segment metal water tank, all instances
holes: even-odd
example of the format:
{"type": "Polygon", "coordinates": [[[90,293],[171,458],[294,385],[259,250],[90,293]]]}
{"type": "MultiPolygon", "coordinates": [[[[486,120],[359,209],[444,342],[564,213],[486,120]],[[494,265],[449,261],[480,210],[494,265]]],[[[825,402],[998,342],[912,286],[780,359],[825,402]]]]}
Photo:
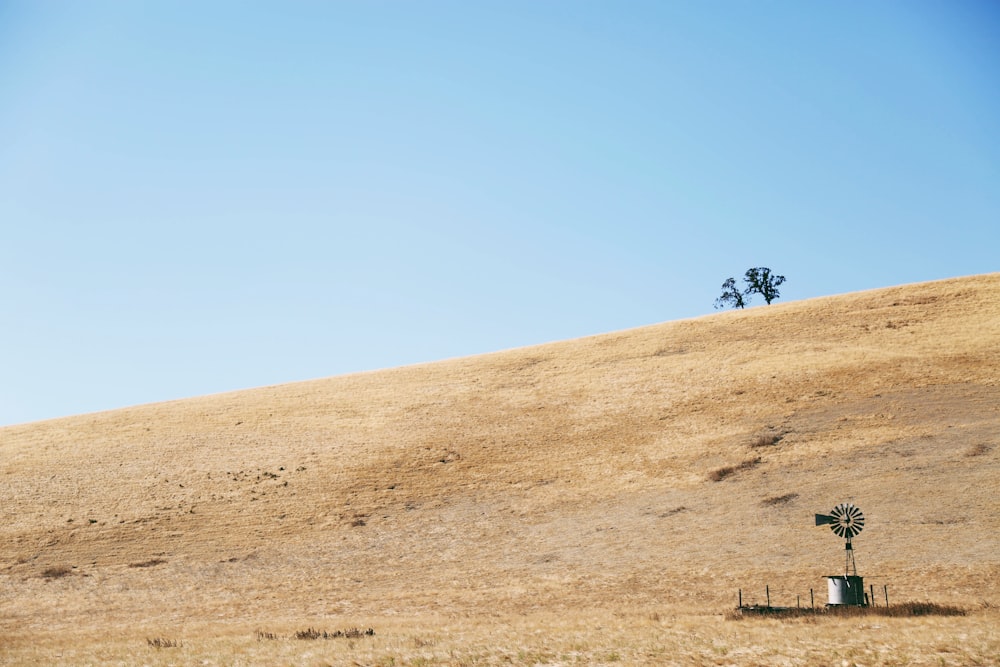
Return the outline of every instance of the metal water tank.
{"type": "Polygon", "coordinates": [[[827,576],[828,582],[828,605],[866,606],[863,577],[854,575],[838,575],[836,576],[827,576]]]}

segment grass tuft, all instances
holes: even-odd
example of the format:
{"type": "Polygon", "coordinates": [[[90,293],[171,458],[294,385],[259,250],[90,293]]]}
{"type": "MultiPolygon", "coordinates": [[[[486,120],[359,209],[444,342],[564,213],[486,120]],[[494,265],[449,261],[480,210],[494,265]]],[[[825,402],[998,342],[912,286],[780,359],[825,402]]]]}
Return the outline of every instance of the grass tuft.
{"type": "Polygon", "coordinates": [[[371,627],[365,630],[357,628],[352,628],[344,630],[338,630],[333,632],[321,631],[311,627],[307,629],[295,632],[293,636],[295,639],[304,640],[347,638],[352,639],[367,636],[374,636],[375,632],[371,627]]]}
{"type": "Polygon", "coordinates": [[[147,638],[147,645],[151,647],[159,649],[166,648],[177,648],[181,646],[181,644],[178,640],[165,638],[155,637],[157,638],[147,638]]]}

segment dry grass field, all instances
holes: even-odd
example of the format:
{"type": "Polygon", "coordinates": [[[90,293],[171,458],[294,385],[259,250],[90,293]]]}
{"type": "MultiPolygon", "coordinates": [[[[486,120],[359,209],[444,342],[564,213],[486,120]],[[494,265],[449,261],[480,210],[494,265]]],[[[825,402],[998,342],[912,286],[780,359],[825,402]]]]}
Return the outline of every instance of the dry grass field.
{"type": "Polygon", "coordinates": [[[498,665],[504,664],[883,665],[1000,665],[1000,273],[767,306],[492,354],[0,428],[0,665],[498,665]],[[764,602],[766,585],[776,605],[827,601],[824,575],[843,573],[843,541],[812,519],[843,501],[862,507],[868,522],[855,544],[859,575],[894,602],[925,600],[964,608],[966,616],[728,619],[742,588],[744,603],[764,602]],[[295,638],[310,628],[329,633],[327,638],[295,638]]]}

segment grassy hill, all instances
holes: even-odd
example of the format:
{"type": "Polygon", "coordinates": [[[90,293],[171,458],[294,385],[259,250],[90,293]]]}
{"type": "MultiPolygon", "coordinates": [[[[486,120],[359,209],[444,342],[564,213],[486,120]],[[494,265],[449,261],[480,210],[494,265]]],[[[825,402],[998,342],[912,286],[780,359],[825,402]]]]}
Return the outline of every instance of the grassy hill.
{"type": "MultiPolygon", "coordinates": [[[[0,429],[0,663],[65,662],[351,664],[648,663],[679,654],[673,640],[693,651],[681,663],[808,661],[830,650],[809,626],[789,626],[807,653],[763,653],[750,647],[781,641],[753,637],[774,628],[720,620],[742,587],[745,601],[763,602],[766,584],[776,605],[826,598],[824,575],[843,573],[843,542],[812,518],[847,500],[863,508],[867,522],[855,545],[859,574],[894,600],[931,600],[976,611],[939,630],[969,635],[945,658],[1000,660],[1000,495],[1000,273],[767,306],[474,357],[124,409],[0,429]],[[280,639],[303,627],[342,628],[375,627],[376,637],[311,643],[280,639]],[[153,636],[179,641],[177,648],[146,645],[153,636]],[[718,637],[740,635],[720,654],[718,637]]],[[[937,636],[923,628],[911,645],[894,644],[887,655],[922,660],[937,636]]],[[[830,624],[830,642],[854,625],[830,624]]]]}

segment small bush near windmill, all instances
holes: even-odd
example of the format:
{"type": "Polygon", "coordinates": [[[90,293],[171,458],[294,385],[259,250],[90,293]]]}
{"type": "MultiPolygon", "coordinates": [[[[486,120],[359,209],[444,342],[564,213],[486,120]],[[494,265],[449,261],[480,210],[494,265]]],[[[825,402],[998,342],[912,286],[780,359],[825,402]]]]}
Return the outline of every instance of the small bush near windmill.
{"type": "Polygon", "coordinates": [[[741,620],[755,618],[777,619],[781,620],[805,618],[879,616],[884,617],[907,618],[929,616],[966,616],[967,610],[958,607],[928,602],[905,602],[888,606],[871,606],[867,607],[847,606],[834,606],[814,608],[753,608],[732,610],[725,615],[726,620],[741,620]]]}
{"type": "Polygon", "coordinates": [[[929,602],[904,602],[887,606],[855,607],[851,606],[831,607],[825,609],[823,613],[831,614],[839,616],[877,616],[907,618],[923,616],[965,616],[967,612],[963,608],[929,602]]]}
{"type": "Polygon", "coordinates": [[[151,647],[159,649],[164,648],[177,648],[181,646],[180,642],[175,639],[162,638],[158,637],[156,638],[147,638],[147,645],[151,647]]]}
{"type": "Polygon", "coordinates": [[[887,607],[876,607],[871,610],[879,615],[890,616],[912,617],[919,616],[965,616],[967,612],[963,609],[955,606],[943,605],[930,602],[907,602],[887,607]]]}

